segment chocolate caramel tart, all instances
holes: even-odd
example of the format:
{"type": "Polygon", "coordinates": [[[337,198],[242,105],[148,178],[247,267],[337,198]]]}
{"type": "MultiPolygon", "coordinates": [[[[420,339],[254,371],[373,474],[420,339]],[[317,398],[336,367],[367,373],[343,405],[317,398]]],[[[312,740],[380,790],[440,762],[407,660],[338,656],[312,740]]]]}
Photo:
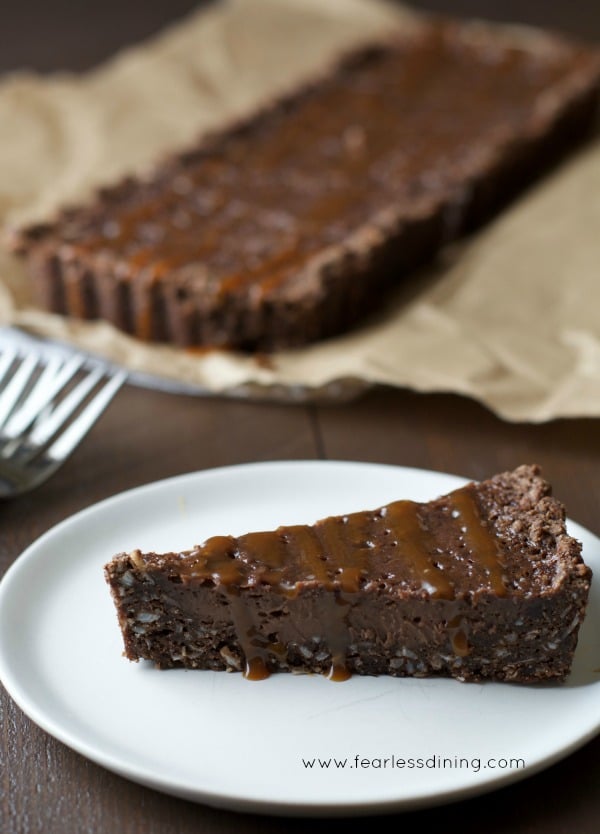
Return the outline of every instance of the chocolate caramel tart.
{"type": "Polygon", "coordinates": [[[134,552],[117,555],[104,569],[114,599],[128,659],[147,659],[162,668],[181,667],[243,672],[250,679],[260,679],[275,671],[319,673],[340,681],[351,675],[449,676],[466,681],[489,679],[519,682],[563,680],[569,673],[590,587],[591,571],[582,561],[580,544],[565,533],[565,512],[535,466],[523,466],[480,483],[473,483],[426,504],[400,499],[378,509],[326,518],[311,525],[298,525],[238,536],[216,536],[190,551],[164,554],[134,552]]]}
{"type": "Polygon", "coordinates": [[[16,235],[14,247],[24,255],[39,304],[48,310],[82,319],[103,319],[143,340],[267,351],[305,344],[342,332],[383,302],[384,292],[409,271],[432,259],[442,246],[479,223],[589,132],[595,113],[600,71],[598,54],[558,37],[489,25],[424,19],[388,40],[353,53],[322,77],[182,153],[163,161],[149,177],[131,177],[100,192],[89,204],[67,210],[53,223],[32,227],[16,235]]]}

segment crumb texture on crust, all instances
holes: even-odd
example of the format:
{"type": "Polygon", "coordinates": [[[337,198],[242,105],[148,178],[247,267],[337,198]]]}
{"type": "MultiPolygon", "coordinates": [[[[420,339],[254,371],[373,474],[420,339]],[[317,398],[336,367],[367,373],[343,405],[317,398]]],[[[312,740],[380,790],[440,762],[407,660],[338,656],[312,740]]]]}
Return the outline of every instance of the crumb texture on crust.
{"type": "Polygon", "coordinates": [[[581,555],[581,544],[566,533],[566,515],[564,505],[552,496],[551,486],[542,476],[540,467],[536,465],[522,465],[515,470],[497,475],[481,484],[478,491],[483,512],[493,526],[508,555],[506,562],[508,580],[516,590],[520,589],[527,593],[537,589],[550,590],[571,579],[585,579],[591,577],[591,571],[584,565],[581,555]]]}

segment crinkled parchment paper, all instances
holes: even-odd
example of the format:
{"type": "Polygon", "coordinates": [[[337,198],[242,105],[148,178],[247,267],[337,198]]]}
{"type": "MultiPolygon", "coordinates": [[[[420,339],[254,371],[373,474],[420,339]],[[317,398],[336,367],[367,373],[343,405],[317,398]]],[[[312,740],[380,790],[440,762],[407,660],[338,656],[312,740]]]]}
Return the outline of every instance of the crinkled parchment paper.
{"type": "MultiPolygon", "coordinates": [[[[452,391],[476,398],[506,419],[540,421],[562,416],[600,416],[600,147],[596,143],[545,180],[476,237],[449,252],[441,264],[405,281],[383,312],[349,334],[305,349],[279,353],[266,360],[214,351],[201,356],[171,347],[143,345],[103,323],[73,322],[35,310],[28,301],[20,262],[0,251],[0,320],[105,356],[137,372],[205,391],[292,398],[341,397],[375,382],[427,391],[452,391]]],[[[186,146],[202,132],[219,126],[326,67],[337,54],[391,27],[415,25],[412,13],[372,0],[231,0],[195,13],[152,40],[124,52],[92,72],[79,76],[17,73],[0,81],[0,222],[13,225],[49,217],[57,207],[86,198],[95,187],[132,171],[144,171],[164,153],[186,146]]]]}

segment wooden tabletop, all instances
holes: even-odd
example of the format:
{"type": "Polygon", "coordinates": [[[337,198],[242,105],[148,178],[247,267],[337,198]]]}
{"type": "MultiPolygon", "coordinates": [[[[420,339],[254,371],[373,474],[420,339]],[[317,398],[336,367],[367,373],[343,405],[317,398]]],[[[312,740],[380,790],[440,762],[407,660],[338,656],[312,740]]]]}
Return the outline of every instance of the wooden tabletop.
{"type": "MultiPolygon", "coordinates": [[[[113,404],[57,476],[37,492],[0,507],[0,566],[2,573],[35,538],[72,513],[123,490],[180,473],[242,462],[310,458],[361,460],[414,466],[460,474],[478,479],[525,462],[539,462],[573,518],[600,535],[600,420],[562,420],[539,426],[507,424],[479,405],[462,397],[379,389],[350,404],[325,407],[289,406],[176,396],[128,386],[121,390],[113,404]]],[[[348,824],[341,820],[288,820],[224,812],[166,796],[124,780],[72,752],[29,721],[2,690],[0,694],[0,831],[10,834],[116,834],[186,834],[190,832],[230,832],[264,834],[284,829],[295,832],[340,831],[348,824]]],[[[196,5],[189,0],[96,0],[78,4],[63,0],[25,0],[0,13],[0,70],[26,66],[44,70],[88,67],[128,42],[145,37],[196,5]]],[[[600,737],[562,762],[513,786],[459,804],[373,820],[381,832],[423,824],[444,831],[526,834],[596,834],[600,829],[600,737]]],[[[600,41],[600,5],[585,0],[551,4],[541,0],[431,2],[421,4],[432,9],[546,24],[600,41]]]]}

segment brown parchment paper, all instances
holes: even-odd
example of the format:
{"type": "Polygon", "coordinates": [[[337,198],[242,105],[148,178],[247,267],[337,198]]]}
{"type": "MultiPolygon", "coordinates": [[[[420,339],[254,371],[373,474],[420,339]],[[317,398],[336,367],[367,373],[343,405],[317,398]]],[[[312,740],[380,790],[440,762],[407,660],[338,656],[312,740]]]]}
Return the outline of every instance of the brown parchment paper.
{"type": "MultiPolygon", "coordinates": [[[[20,326],[46,337],[65,341],[118,362],[136,372],[202,391],[293,399],[347,397],[369,384],[382,383],[425,391],[452,391],[476,398],[507,420],[542,421],[560,416],[600,416],[600,145],[594,144],[540,184],[472,240],[447,253],[444,263],[406,281],[380,314],[351,333],[307,348],[276,354],[267,360],[216,351],[198,355],[171,347],[144,345],[102,323],[73,322],[34,309],[28,301],[21,263],[0,250],[0,322],[20,326]]],[[[374,0],[230,0],[194,14],[148,42],[128,50],[83,76],[18,73],[0,81],[0,222],[12,226],[50,217],[59,206],[87,198],[95,187],[132,171],[144,171],[164,153],[189,145],[201,132],[218,127],[326,67],[339,53],[393,27],[418,25],[412,12],[374,0]]],[[[535,32],[515,28],[513,35],[535,40],[535,32]]]]}

